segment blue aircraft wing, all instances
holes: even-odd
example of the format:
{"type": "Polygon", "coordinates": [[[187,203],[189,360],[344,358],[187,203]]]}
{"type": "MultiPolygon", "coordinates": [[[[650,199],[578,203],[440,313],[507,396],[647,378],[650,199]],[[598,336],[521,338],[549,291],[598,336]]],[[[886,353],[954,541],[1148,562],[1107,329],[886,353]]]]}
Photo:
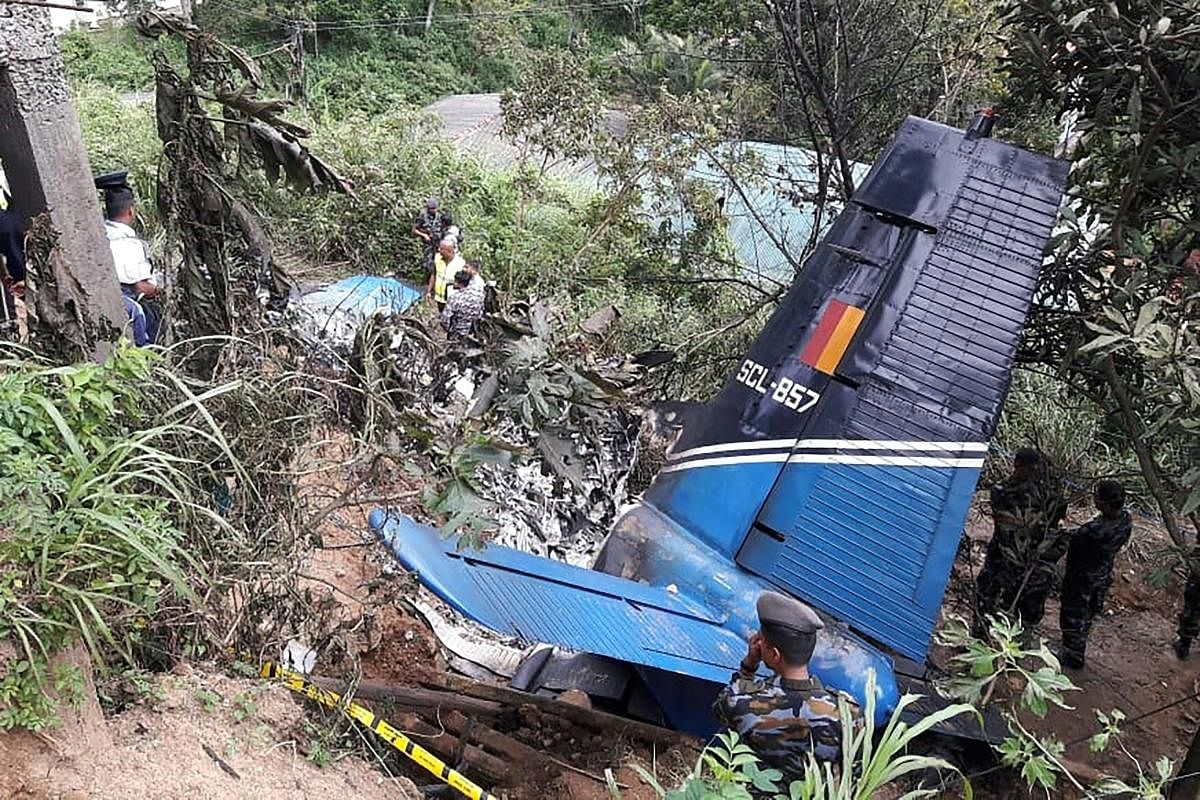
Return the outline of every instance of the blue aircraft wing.
{"type": "Polygon", "coordinates": [[[410,518],[376,510],[370,515],[371,526],[404,566],[418,575],[423,583],[460,612],[492,629],[531,642],[545,642],[718,683],[727,682],[747,650],[745,640],[722,626],[725,621],[706,607],[678,593],[498,546],[459,550],[457,537],[444,538],[435,529],[416,523],[410,518]]]}

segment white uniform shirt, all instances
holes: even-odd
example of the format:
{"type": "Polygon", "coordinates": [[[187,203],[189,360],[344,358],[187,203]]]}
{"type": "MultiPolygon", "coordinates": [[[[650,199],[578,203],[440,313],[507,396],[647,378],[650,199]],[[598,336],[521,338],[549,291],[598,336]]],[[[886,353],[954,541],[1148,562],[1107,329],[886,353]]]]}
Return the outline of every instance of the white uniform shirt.
{"type": "Polygon", "coordinates": [[[105,220],[105,230],[109,242],[116,273],[119,283],[128,285],[132,285],[142,281],[155,282],[155,278],[147,247],[130,226],[116,221],[105,220]]]}

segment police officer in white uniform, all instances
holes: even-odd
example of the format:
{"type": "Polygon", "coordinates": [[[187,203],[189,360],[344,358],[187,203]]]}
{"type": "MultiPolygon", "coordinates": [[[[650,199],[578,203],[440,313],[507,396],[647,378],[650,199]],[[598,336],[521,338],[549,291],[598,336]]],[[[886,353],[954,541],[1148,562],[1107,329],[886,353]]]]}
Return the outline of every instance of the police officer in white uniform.
{"type": "Polygon", "coordinates": [[[104,192],[105,206],[105,230],[110,246],[116,273],[125,301],[126,310],[133,326],[135,343],[140,346],[156,343],[158,337],[161,312],[159,301],[162,279],[154,270],[146,243],[137,235],[132,226],[136,218],[136,204],[132,188],[127,183],[127,170],[99,176],[95,179],[96,185],[104,192]]]}

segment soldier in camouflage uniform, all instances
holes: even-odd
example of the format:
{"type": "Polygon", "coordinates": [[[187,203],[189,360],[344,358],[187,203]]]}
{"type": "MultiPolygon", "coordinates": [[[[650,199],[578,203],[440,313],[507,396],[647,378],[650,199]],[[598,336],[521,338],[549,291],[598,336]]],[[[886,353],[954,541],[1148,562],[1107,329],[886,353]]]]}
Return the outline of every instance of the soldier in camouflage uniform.
{"type": "Polygon", "coordinates": [[[1058,526],[1067,510],[1062,481],[1034,448],[1022,448],[1015,456],[1012,477],[991,489],[991,505],[995,530],[986,552],[985,561],[977,580],[977,604],[973,633],[978,638],[984,638],[987,629],[986,616],[1001,612],[1020,616],[1027,636],[1032,637],[1034,629],[1044,615],[1045,601],[1054,584],[1057,563],[1066,551],[1069,541],[1058,526]]]}
{"type": "MultiPolygon", "coordinates": [[[[1184,592],[1184,602],[1178,625],[1177,637],[1174,646],[1177,657],[1182,660],[1188,658],[1192,642],[1200,633],[1200,581],[1189,567],[1189,573],[1184,592]]],[[[1193,558],[1200,559],[1200,544],[1193,551],[1193,558]]]]}
{"type": "Polygon", "coordinates": [[[1129,513],[1123,509],[1125,498],[1123,487],[1115,481],[1101,481],[1096,487],[1093,500],[1099,515],[1071,533],[1061,596],[1060,625],[1062,636],[1061,662],[1068,668],[1079,669],[1084,666],[1087,640],[1094,617],[1100,613],[1112,581],[1113,564],[1116,554],[1129,540],[1132,530],[1132,522],[1129,513]]]}
{"type": "MultiPolygon", "coordinates": [[[[838,705],[838,695],[824,689],[818,679],[808,674],[807,665],[815,647],[817,631],[823,627],[823,622],[811,609],[793,598],[774,592],[764,592],[757,604],[761,631],[750,638],[748,654],[714,704],[714,713],[718,720],[740,735],[766,765],[780,770],[791,779],[804,772],[810,754],[820,761],[839,763],[841,757],[842,729],[838,705]],[[755,677],[761,662],[776,674],[764,679],[755,677]]],[[[852,704],[852,713],[858,716],[858,707],[852,704]]]]}

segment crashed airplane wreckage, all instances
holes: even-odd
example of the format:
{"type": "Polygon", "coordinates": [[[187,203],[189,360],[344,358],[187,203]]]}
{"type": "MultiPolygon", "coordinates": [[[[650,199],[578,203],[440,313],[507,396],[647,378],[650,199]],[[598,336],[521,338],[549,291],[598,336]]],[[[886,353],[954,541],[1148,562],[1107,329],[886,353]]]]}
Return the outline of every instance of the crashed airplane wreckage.
{"type": "Polygon", "coordinates": [[[1012,362],[1068,174],[1068,164],[990,139],[990,110],[965,132],[913,117],[905,122],[803,269],[749,353],[714,400],[687,413],[668,460],[640,501],[617,520],[591,571],[499,546],[470,551],[411,519],[377,509],[370,523],[400,561],[452,607],[498,632],[575,651],[523,665],[518,688],[563,688],[562,678],[634,714],[649,708],[675,728],[705,737],[715,729],[708,706],[744,656],[746,638],[756,628],[755,599],[764,589],[783,590],[816,607],[828,623],[809,668],[826,684],[864,701],[869,669],[877,675],[877,712],[881,720],[894,709],[900,692],[920,688],[924,665],[969,506],[1006,393],[1012,362]]]}

